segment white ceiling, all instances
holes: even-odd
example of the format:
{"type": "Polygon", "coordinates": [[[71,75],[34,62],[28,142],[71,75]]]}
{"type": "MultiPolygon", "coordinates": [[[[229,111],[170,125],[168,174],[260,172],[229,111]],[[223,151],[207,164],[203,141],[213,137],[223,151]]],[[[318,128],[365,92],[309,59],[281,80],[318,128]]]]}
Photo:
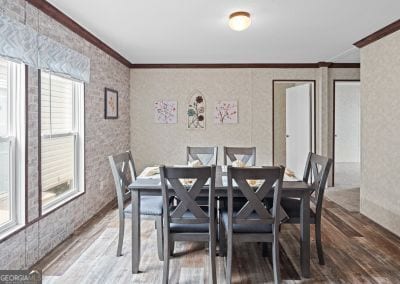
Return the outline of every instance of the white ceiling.
{"type": "Polygon", "coordinates": [[[321,61],[346,62],[354,62],[359,60],[358,50],[352,48],[353,43],[398,19],[400,15],[400,0],[394,0],[112,0],[47,0],[133,63],[313,63],[321,61]],[[230,13],[239,10],[245,10],[252,14],[252,24],[248,30],[237,32],[230,30],[228,26],[228,17],[230,13]]]}

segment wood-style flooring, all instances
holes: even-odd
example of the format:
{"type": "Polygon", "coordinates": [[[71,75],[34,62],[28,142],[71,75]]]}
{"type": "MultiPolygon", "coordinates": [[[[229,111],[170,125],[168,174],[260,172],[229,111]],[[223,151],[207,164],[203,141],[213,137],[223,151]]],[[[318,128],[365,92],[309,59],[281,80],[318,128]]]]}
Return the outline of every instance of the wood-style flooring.
{"type": "Polygon", "coordinates": [[[330,200],[331,201],[344,208],[350,212],[360,212],[360,188],[358,187],[353,188],[349,187],[345,188],[335,187],[330,187],[325,190],[325,198],[330,200]]]}
{"type": "MultiPolygon", "coordinates": [[[[280,245],[281,249],[281,274],[284,283],[400,283],[400,239],[358,213],[350,212],[327,200],[324,205],[322,233],[326,265],[322,266],[318,264],[312,226],[311,261],[311,279],[302,279],[299,275],[299,229],[297,225],[282,225],[280,245]]],[[[162,262],[158,261],[156,246],[156,234],[153,221],[143,221],[142,230],[142,258],[140,268],[142,273],[131,275],[130,228],[130,221],[127,222],[125,239],[122,257],[116,257],[117,239],[117,212],[115,208],[110,208],[94,218],[37,264],[34,268],[43,270],[45,283],[161,283],[162,273],[162,262]]],[[[203,244],[182,242],[175,245],[175,255],[170,265],[170,283],[208,283],[208,256],[203,244]]],[[[259,244],[241,244],[234,247],[233,283],[268,283],[273,281],[270,258],[263,258],[259,244]]],[[[217,271],[218,283],[225,283],[223,258],[217,256],[217,271]]]]}

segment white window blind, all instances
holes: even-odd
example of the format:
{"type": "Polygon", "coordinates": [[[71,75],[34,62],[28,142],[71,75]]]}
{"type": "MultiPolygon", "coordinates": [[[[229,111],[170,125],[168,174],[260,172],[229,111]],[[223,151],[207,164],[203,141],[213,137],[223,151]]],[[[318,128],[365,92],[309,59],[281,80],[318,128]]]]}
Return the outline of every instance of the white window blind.
{"type": "Polygon", "coordinates": [[[11,193],[10,182],[10,152],[11,154],[10,140],[8,136],[9,131],[8,127],[9,123],[9,107],[8,84],[8,63],[4,60],[0,60],[0,170],[0,225],[10,221],[10,198],[11,193]]]}
{"type": "Polygon", "coordinates": [[[46,72],[41,72],[41,173],[42,203],[45,209],[56,205],[73,194],[83,190],[80,181],[83,177],[82,167],[83,147],[83,83],[75,81],[46,72]]]}
{"type": "Polygon", "coordinates": [[[24,86],[23,66],[19,64],[0,58],[0,233],[5,231],[18,224],[23,224],[23,206],[21,206],[23,201],[24,179],[24,135],[25,125],[24,120],[25,116],[24,105],[25,105],[23,84],[24,86]]]}

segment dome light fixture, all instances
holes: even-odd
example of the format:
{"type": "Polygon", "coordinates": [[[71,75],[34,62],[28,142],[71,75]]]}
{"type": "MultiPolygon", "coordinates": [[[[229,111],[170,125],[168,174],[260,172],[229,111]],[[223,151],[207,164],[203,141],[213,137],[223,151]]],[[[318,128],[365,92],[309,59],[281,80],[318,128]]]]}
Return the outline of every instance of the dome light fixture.
{"type": "Polygon", "coordinates": [[[242,31],[246,29],[250,26],[251,22],[250,13],[242,11],[232,13],[229,17],[229,25],[232,30],[238,31],[242,31]]]}

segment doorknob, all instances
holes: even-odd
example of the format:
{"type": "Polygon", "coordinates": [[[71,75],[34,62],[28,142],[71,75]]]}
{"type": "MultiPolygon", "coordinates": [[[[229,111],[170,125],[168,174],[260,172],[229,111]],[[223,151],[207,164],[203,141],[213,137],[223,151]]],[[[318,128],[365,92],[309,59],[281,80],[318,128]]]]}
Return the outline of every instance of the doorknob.
{"type": "Polygon", "coordinates": [[[339,136],[336,134],[333,136],[336,138],[339,136]]]}
{"type": "Polygon", "coordinates": [[[289,138],[291,136],[287,134],[286,133],[286,138],[289,138]]]}

